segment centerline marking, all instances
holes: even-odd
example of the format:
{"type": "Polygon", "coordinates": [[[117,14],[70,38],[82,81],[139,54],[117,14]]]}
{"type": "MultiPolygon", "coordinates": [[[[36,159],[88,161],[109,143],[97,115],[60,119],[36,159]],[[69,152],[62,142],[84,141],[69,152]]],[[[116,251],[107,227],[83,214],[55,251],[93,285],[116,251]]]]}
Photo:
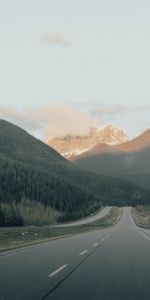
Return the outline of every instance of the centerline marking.
{"type": "Polygon", "coordinates": [[[83,255],[89,251],[87,250],[85,250],[79,254],[79,256],[83,255]]]}
{"type": "Polygon", "coordinates": [[[55,271],[48,275],[48,277],[53,277],[54,276],[68,266],[67,265],[66,263],[65,265],[64,265],[57,269],[55,271]]]}
{"type": "Polygon", "coordinates": [[[95,247],[99,245],[99,243],[96,243],[92,246],[96,246],[95,247]]]}
{"type": "Polygon", "coordinates": [[[104,238],[100,240],[102,241],[106,240],[104,239],[104,238]]]}

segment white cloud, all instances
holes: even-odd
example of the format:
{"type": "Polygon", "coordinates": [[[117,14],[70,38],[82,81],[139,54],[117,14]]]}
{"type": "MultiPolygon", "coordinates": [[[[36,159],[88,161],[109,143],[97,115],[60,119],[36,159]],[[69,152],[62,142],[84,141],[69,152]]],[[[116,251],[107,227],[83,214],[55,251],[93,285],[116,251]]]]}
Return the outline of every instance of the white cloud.
{"type": "Polygon", "coordinates": [[[131,108],[124,106],[116,104],[114,105],[97,105],[93,110],[92,108],[92,113],[95,115],[104,117],[107,116],[113,116],[124,113],[125,112],[129,110],[130,109],[131,111],[131,108]]]}
{"type": "Polygon", "coordinates": [[[77,135],[81,135],[88,134],[91,126],[98,125],[99,123],[98,118],[86,112],[82,112],[70,105],[62,104],[50,104],[45,106],[36,108],[30,107],[23,110],[18,110],[11,107],[7,107],[1,106],[0,109],[0,117],[9,121],[29,131],[35,135],[41,137],[45,140],[51,137],[56,136],[64,136],[67,134],[77,135]]]}
{"type": "Polygon", "coordinates": [[[128,128],[128,123],[129,125],[134,118],[134,123],[132,127],[136,125],[136,128],[138,126],[138,131],[144,128],[149,127],[149,123],[145,123],[149,116],[149,107],[128,107],[117,105],[112,106],[100,105],[93,105],[93,110],[92,107],[88,107],[89,113],[81,104],[76,106],[64,104],[51,104],[35,108],[36,107],[27,107],[21,110],[19,110],[13,107],[4,106],[0,106],[0,118],[7,120],[23,128],[32,134],[46,141],[50,138],[60,136],[64,136],[68,134],[77,135],[85,135],[89,134],[90,128],[93,126],[104,126],[111,122],[121,128],[125,126],[126,130],[130,132],[130,128],[128,128]],[[143,122],[141,117],[142,112],[145,117],[143,122]],[[142,123],[138,124],[139,121],[140,119],[142,123]],[[138,121],[135,119],[137,115],[138,121]],[[146,110],[146,117],[145,114],[145,108],[146,110]]]}
{"type": "Polygon", "coordinates": [[[94,115],[99,116],[103,118],[104,117],[110,117],[114,118],[123,114],[128,113],[132,113],[144,111],[148,111],[150,110],[150,106],[127,106],[118,104],[110,105],[103,105],[105,104],[97,105],[97,104],[91,109],[91,113],[94,115]]]}
{"type": "Polygon", "coordinates": [[[62,35],[57,33],[49,33],[44,35],[43,35],[41,39],[42,43],[44,44],[48,44],[53,46],[54,45],[63,46],[61,47],[66,47],[71,46],[71,42],[62,35]]]}

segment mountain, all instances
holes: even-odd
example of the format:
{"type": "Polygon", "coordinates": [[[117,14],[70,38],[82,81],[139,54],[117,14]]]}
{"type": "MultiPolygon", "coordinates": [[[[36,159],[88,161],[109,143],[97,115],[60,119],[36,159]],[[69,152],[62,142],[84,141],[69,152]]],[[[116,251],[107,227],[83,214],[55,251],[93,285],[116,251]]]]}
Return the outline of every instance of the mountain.
{"type": "MultiPolygon", "coordinates": [[[[15,204],[24,202],[28,203],[33,201],[37,203],[42,203],[46,207],[54,208],[64,214],[64,218],[75,218],[87,215],[104,205],[108,204],[113,205],[132,205],[138,203],[150,203],[150,196],[145,189],[141,188],[135,184],[115,178],[97,175],[93,173],[82,171],[64,158],[49,146],[32,136],[22,129],[4,120],[0,120],[0,203],[7,203],[11,205],[15,202],[15,204]]],[[[0,207],[0,216],[1,214],[1,205],[0,207]]],[[[12,208],[12,214],[15,214],[12,208]]]]}
{"type": "Polygon", "coordinates": [[[128,138],[126,134],[121,130],[117,128],[115,128],[111,125],[106,126],[108,127],[102,128],[98,128],[94,127],[90,129],[90,134],[86,136],[74,136],[68,135],[62,138],[58,137],[48,140],[47,144],[52,147],[66,158],[71,159],[74,157],[87,152],[92,149],[98,144],[101,143],[109,145],[116,145],[127,142],[128,138]]]}
{"type": "Polygon", "coordinates": [[[96,203],[99,201],[99,205],[100,207],[100,202],[94,194],[79,183],[78,183],[76,179],[80,174],[73,165],[53,149],[44,143],[30,135],[25,131],[18,127],[10,123],[0,119],[0,183],[1,181],[0,190],[0,202],[10,202],[12,201],[19,202],[25,199],[33,201],[42,202],[45,206],[48,205],[56,209],[66,213],[70,213],[72,212],[76,213],[89,208],[90,202],[96,203]]]}
{"type": "Polygon", "coordinates": [[[121,130],[112,126],[113,125],[109,125],[104,128],[97,131],[98,142],[103,144],[112,145],[116,145],[124,143],[128,141],[128,136],[121,130]]]}
{"type": "Polygon", "coordinates": [[[144,187],[149,188],[150,170],[150,128],[143,133],[139,136],[130,141],[120,145],[110,146],[102,144],[98,144],[92,149],[76,158],[75,163],[78,167],[82,168],[82,169],[98,173],[98,174],[117,177],[132,181],[144,187]]]}
{"type": "Polygon", "coordinates": [[[118,146],[116,147],[115,147],[117,151],[128,152],[126,153],[136,152],[140,152],[150,148],[150,129],[147,129],[147,130],[137,137],[126,143],[118,146]]]}

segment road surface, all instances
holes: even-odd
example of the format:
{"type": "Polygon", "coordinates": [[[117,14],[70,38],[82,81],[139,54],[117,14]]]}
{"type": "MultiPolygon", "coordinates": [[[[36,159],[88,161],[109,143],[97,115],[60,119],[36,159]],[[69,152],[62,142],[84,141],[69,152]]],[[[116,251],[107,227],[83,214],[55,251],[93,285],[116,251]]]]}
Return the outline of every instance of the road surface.
{"type": "Polygon", "coordinates": [[[108,229],[95,231],[77,235],[53,241],[3,253],[0,254],[0,300],[6,300],[78,300],[146,300],[150,300],[150,231],[137,228],[131,217],[129,208],[124,208],[122,217],[117,225],[108,229]]]}
{"type": "Polygon", "coordinates": [[[102,218],[108,214],[109,214],[109,212],[112,207],[108,206],[109,207],[106,207],[101,210],[97,213],[93,215],[86,218],[81,219],[81,220],[69,222],[62,224],[60,224],[52,226],[53,227],[65,227],[76,226],[86,224],[88,224],[95,221],[100,220],[98,219],[102,218]]]}

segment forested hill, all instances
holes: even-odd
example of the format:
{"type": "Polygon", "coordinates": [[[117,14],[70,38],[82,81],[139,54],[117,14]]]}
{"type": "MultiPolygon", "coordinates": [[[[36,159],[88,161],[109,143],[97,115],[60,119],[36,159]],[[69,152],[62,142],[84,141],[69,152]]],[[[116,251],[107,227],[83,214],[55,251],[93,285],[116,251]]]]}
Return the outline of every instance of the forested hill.
{"type": "Polygon", "coordinates": [[[111,204],[124,205],[137,203],[148,203],[150,198],[147,191],[131,183],[117,179],[97,175],[79,170],[70,162],[65,159],[54,150],[39,140],[30,135],[25,131],[18,127],[4,120],[0,120],[0,203],[19,203],[23,201],[32,201],[41,202],[45,207],[49,206],[64,213],[66,217],[70,218],[84,216],[97,209],[102,205],[111,204]]]}
{"type": "Polygon", "coordinates": [[[0,153],[10,159],[14,159],[21,162],[33,164],[31,165],[39,165],[39,166],[48,168],[55,164],[64,165],[68,165],[69,163],[68,161],[64,159],[61,155],[52,148],[47,145],[26,132],[26,131],[22,129],[17,126],[10,123],[4,120],[0,120],[0,153]]]}

